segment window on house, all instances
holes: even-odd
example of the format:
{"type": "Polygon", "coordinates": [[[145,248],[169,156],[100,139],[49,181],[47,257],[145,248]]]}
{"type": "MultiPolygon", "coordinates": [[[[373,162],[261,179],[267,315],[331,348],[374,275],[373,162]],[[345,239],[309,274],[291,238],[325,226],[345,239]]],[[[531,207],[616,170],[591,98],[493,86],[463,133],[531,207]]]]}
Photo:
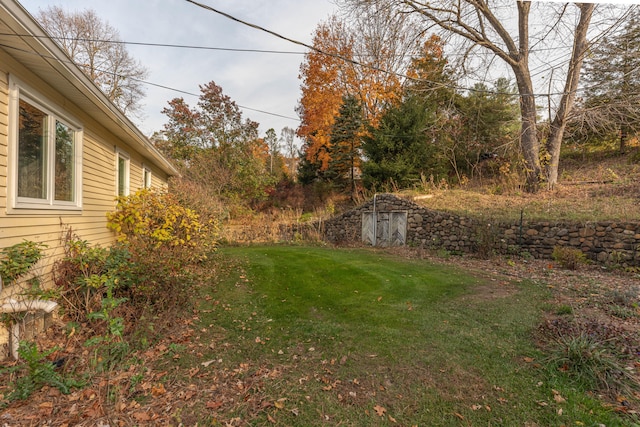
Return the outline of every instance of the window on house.
{"type": "Polygon", "coordinates": [[[51,209],[77,209],[81,207],[81,150],[82,132],[78,126],[63,118],[44,102],[38,101],[25,93],[15,82],[12,86],[12,101],[10,107],[11,117],[16,117],[11,122],[11,141],[12,153],[9,167],[14,170],[10,175],[10,195],[13,208],[51,209]]]}
{"type": "Polygon", "coordinates": [[[142,185],[143,183],[143,188],[147,188],[145,189],[151,188],[152,182],[152,174],[150,169],[146,167],[143,167],[143,180],[142,185]]]}
{"type": "Polygon", "coordinates": [[[129,156],[125,153],[121,151],[117,151],[117,180],[117,196],[125,196],[129,195],[129,167],[130,163],[129,156]]]}

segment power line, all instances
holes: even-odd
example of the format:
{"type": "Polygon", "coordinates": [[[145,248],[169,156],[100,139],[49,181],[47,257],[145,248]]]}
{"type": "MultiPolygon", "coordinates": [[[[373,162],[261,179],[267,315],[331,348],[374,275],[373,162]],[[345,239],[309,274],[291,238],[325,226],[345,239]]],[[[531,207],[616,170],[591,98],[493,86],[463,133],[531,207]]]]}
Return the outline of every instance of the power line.
{"type": "MultiPolygon", "coordinates": [[[[39,38],[66,41],[77,41],[142,46],[175,48],[184,49],[208,50],[247,53],[257,53],[295,55],[307,55],[307,52],[237,48],[233,48],[178,44],[126,41],[88,38],[45,36],[40,36],[28,34],[0,33],[0,36],[6,36],[39,38]]],[[[356,65],[399,77],[419,82],[433,83],[440,86],[463,91],[479,91],[474,88],[410,77],[405,74],[390,71],[368,64],[364,63],[313,47],[304,43],[278,35],[286,40],[303,46],[320,54],[333,57],[356,65]]],[[[232,17],[225,13],[193,1],[187,0],[192,3],[229,17],[235,21],[275,35],[277,33],[232,17]]],[[[138,82],[193,96],[200,96],[195,94],[166,86],[124,76],[138,82]]],[[[295,120],[299,119],[280,115],[246,107],[245,109],[295,120]]],[[[530,53],[539,53],[545,51],[557,51],[557,48],[549,48],[530,50],[530,53]]],[[[552,96],[565,94],[562,92],[554,93],[534,94],[534,96],[552,96]]],[[[537,72],[533,69],[532,77],[540,74],[555,66],[545,69],[540,65],[541,70],[537,72]]],[[[446,56],[448,57],[465,54],[452,52],[448,52],[446,56]]],[[[487,90],[481,91],[491,94],[499,94],[498,92],[487,90]]],[[[413,58],[413,54],[401,55],[406,58],[413,58]]]]}
{"type": "MultiPolygon", "coordinates": [[[[206,5],[194,0],[185,0],[187,2],[220,15],[233,21],[249,27],[269,34],[275,37],[306,48],[317,53],[338,59],[357,66],[367,68],[387,74],[414,81],[433,84],[438,87],[471,92],[481,92],[490,94],[499,95],[500,93],[495,91],[485,90],[478,91],[477,89],[473,88],[424,79],[414,78],[402,73],[388,70],[369,64],[362,63],[351,58],[345,57],[339,54],[328,52],[316,47],[280,34],[276,32],[241,19],[208,5],[206,5]]],[[[534,94],[527,94],[527,96],[553,96],[566,95],[565,91],[556,93],[534,94]]],[[[580,91],[578,88],[575,92],[580,91]]]]}
{"type": "Polygon", "coordinates": [[[160,43],[110,40],[87,38],[72,37],[42,36],[26,34],[4,33],[0,33],[0,36],[11,36],[37,38],[60,40],[61,41],[76,41],[102,43],[106,43],[126,45],[173,48],[183,49],[206,50],[237,52],[277,54],[294,55],[305,55],[306,52],[291,51],[269,50],[255,49],[218,47],[194,45],[172,44],[160,43]]]}
{"type": "MultiPolygon", "coordinates": [[[[195,93],[175,88],[168,86],[130,77],[117,74],[120,77],[129,79],[143,84],[160,88],[190,96],[198,97],[201,95],[195,93]]],[[[37,53],[24,49],[13,46],[6,45],[0,43],[0,47],[11,49],[32,55],[42,57],[42,58],[55,60],[63,63],[75,65],[80,68],[87,68],[81,64],[78,64],[73,61],[63,61],[51,56],[37,53]]],[[[238,107],[243,109],[290,120],[299,121],[301,120],[297,117],[293,117],[245,106],[235,103],[238,107]]],[[[112,72],[99,69],[95,71],[106,72],[112,72]]]]}

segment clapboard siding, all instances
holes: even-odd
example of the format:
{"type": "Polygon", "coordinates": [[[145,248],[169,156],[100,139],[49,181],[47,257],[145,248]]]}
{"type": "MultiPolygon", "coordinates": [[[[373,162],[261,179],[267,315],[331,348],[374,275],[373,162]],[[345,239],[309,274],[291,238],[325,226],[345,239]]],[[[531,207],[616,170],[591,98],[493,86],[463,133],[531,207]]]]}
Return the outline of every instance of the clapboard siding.
{"type": "Polygon", "coordinates": [[[143,166],[152,170],[152,186],[157,187],[166,187],[168,178],[167,174],[151,160],[134,149],[129,141],[122,141],[106,130],[96,117],[90,116],[53,88],[46,85],[5,51],[0,48],[0,248],[4,248],[25,240],[35,241],[48,245],[47,256],[41,263],[40,269],[48,274],[54,259],[62,253],[61,239],[69,226],[77,236],[96,245],[107,245],[114,242],[115,236],[107,227],[107,213],[114,210],[116,203],[116,171],[117,149],[126,152],[130,158],[129,186],[132,193],[143,186],[143,166]],[[16,75],[40,95],[59,110],[68,114],[81,124],[83,132],[82,149],[82,209],[70,211],[58,210],[8,210],[8,200],[7,187],[11,171],[8,158],[9,110],[9,74],[16,75]]]}

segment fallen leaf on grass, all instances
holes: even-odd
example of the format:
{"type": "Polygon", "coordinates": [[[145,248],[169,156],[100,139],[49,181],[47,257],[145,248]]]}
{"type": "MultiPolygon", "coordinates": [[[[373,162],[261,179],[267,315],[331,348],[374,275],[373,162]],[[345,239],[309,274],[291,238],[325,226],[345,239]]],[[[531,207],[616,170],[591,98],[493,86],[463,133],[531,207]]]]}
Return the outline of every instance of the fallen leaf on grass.
{"type": "Polygon", "coordinates": [[[375,411],[378,416],[383,417],[386,412],[386,408],[383,407],[379,405],[374,406],[374,408],[375,411]]]}
{"type": "Polygon", "coordinates": [[[166,390],[163,384],[162,383],[152,386],[151,391],[151,393],[153,397],[157,397],[162,395],[166,393],[166,390]]]}
{"type": "Polygon", "coordinates": [[[565,403],[566,401],[566,399],[562,397],[558,391],[552,389],[552,392],[554,396],[554,401],[557,403],[565,403]]]}
{"type": "Polygon", "coordinates": [[[209,401],[207,402],[206,403],[206,407],[209,409],[217,410],[224,404],[220,401],[209,401]]]}
{"type": "Polygon", "coordinates": [[[388,418],[391,423],[397,423],[396,419],[394,418],[390,415],[388,415],[388,418]]]}
{"type": "Polygon", "coordinates": [[[151,420],[151,416],[146,412],[135,412],[133,415],[134,418],[139,421],[149,421],[151,420]]]}

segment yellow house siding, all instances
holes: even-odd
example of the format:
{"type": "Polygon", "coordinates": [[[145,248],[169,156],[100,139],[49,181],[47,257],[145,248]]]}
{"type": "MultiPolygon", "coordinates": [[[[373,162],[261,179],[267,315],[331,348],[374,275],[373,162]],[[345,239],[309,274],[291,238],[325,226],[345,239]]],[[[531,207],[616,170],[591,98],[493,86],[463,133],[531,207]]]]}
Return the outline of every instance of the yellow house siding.
{"type": "Polygon", "coordinates": [[[52,88],[46,85],[4,51],[0,48],[0,248],[5,248],[26,239],[46,244],[49,248],[47,252],[49,262],[43,262],[42,271],[49,273],[53,258],[62,253],[61,239],[65,230],[69,227],[81,238],[97,245],[108,245],[114,241],[115,236],[106,226],[106,214],[115,208],[116,190],[116,148],[126,152],[130,157],[130,189],[132,193],[143,186],[142,179],[142,171],[143,165],[152,170],[152,182],[154,186],[166,186],[167,175],[154,165],[153,161],[146,158],[124,142],[115,137],[95,120],[52,88]],[[17,76],[57,109],[73,117],[81,124],[83,132],[82,149],[82,209],[70,211],[58,210],[8,210],[7,187],[8,174],[11,168],[8,164],[9,78],[10,73],[17,76]]]}

